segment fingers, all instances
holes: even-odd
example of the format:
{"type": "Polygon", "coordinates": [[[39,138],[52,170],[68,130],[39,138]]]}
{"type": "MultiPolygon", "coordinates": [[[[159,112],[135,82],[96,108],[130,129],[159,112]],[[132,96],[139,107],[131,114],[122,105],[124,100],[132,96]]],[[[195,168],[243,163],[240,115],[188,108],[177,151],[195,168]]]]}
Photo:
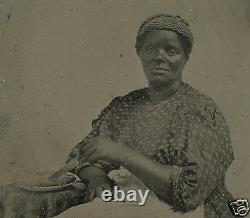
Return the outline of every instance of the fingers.
{"type": "Polygon", "coordinates": [[[103,185],[103,190],[108,190],[112,192],[111,184],[107,184],[103,185]]]}
{"type": "Polygon", "coordinates": [[[90,202],[94,200],[94,198],[99,197],[101,197],[103,191],[106,190],[110,190],[112,193],[111,185],[109,184],[103,184],[103,185],[95,187],[91,187],[93,186],[88,187],[84,201],[85,203],[90,202]]]}
{"type": "Polygon", "coordinates": [[[85,192],[86,194],[84,198],[84,203],[87,203],[92,201],[97,197],[101,197],[103,191],[106,190],[110,190],[112,192],[111,186],[109,184],[105,184],[105,185],[94,187],[96,188],[92,187],[88,187],[87,191],[85,192]]]}
{"type": "Polygon", "coordinates": [[[100,156],[103,152],[103,149],[101,148],[105,147],[99,141],[100,135],[99,137],[92,139],[88,143],[81,147],[81,156],[86,158],[90,163],[94,163],[100,156]]]}
{"type": "Polygon", "coordinates": [[[112,189],[114,185],[113,180],[111,180],[105,173],[105,175],[93,177],[89,179],[88,180],[88,186],[84,196],[83,202],[86,203],[94,200],[94,198],[99,197],[101,197],[103,191],[106,190],[110,190],[112,193],[112,189]]]}
{"type": "Polygon", "coordinates": [[[101,197],[103,190],[104,190],[102,186],[98,186],[97,188],[96,186],[96,197],[101,197]]]}
{"type": "Polygon", "coordinates": [[[108,190],[112,192],[111,185],[109,184],[104,184],[101,186],[96,187],[96,197],[101,197],[102,193],[104,190],[108,190]]]}
{"type": "Polygon", "coordinates": [[[90,147],[89,149],[84,152],[84,155],[88,160],[90,156],[96,152],[96,147],[90,147]]]}
{"type": "Polygon", "coordinates": [[[81,147],[80,145],[80,147],[81,149],[88,145],[88,144],[93,143],[96,139],[96,137],[92,137],[90,138],[89,138],[85,140],[83,138],[82,142],[80,142],[81,147]]]}
{"type": "Polygon", "coordinates": [[[91,143],[89,143],[85,145],[85,146],[81,148],[81,152],[84,154],[85,153],[91,148],[96,147],[93,142],[91,143]]]}
{"type": "Polygon", "coordinates": [[[87,201],[90,202],[94,200],[95,196],[95,190],[93,190],[89,193],[87,201]]]}
{"type": "Polygon", "coordinates": [[[88,157],[88,161],[92,164],[96,162],[98,158],[96,154],[94,153],[93,153],[89,156],[88,157]]]}
{"type": "Polygon", "coordinates": [[[96,139],[96,137],[92,137],[94,138],[89,138],[89,139],[85,141],[83,139],[81,144],[81,142],[71,150],[71,151],[66,162],[67,163],[71,161],[73,159],[78,159],[82,157],[83,156],[82,153],[84,154],[86,150],[87,150],[91,147],[93,147],[93,143],[96,139]],[[84,141],[84,143],[82,142],[84,141]]]}
{"type": "Polygon", "coordinates": [[[87,203],[93,201],[93,200],[95,197],[95,188],[91,186],[89,186],[87,190],[85,192],[84,203],[87,203]]]}
{"type": "Polygon", "coordinates": [[[71,160],[79,157],[79,150],[75,148],[73,148],[70,153],[66,162],[67,163],[71,161],[71,160]]]}
{"type": "Polygon", "coordinates": [[[83,156],[87,158],[87,159],[91,164],[91,162],[95,162],[98,155],[97,154],[98,152],[96,151],[101,150],[99,149],[103,146],[97,146],[93,143],[91,143],[87,145],[82,149],[83,156]]]}
{"type": "Polygon", "coordinates": [[[92,147],[92,143],[87,143],[89,144],[85,144],[85,145],[81,147],[81,152],[83,153],[91,147],[92,147]]]}

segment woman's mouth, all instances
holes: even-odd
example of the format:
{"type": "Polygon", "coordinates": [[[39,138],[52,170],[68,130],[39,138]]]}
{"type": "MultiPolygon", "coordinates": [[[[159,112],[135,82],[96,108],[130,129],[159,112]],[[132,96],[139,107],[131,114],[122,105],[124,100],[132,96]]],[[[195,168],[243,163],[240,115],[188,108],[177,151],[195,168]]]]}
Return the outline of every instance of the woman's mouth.
{"type": "Polygon", "coordinates": [[[152,74],[156,75],[160,75],[165,74],[169,72],[169,69],[164,68],[160,67],[156,67],[158,68],[154,68],[152,71],[152,74]]]}

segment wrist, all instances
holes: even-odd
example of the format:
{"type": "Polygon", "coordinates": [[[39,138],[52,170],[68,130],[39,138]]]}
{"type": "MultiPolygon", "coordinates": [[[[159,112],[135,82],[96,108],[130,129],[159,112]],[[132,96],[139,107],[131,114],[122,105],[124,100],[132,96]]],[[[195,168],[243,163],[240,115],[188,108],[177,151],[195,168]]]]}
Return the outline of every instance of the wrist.
{"type": "Polygon", "coordinates": [[[106,173],[107,175],[110,171],[110,168],[107,164],[107,162],[99,161],[97,163],[92,166],[94,166],[100,169],[106,173]]]}
{"type": "Polygon", "coordinates": [[[87,168],[92,167],[98,168],[103,171],[107,174],[109,173],[109,168],[101,161],[99,161],[95,164],[91,164],[87,162],[81,163],[74,169],[74,173],[77,174],[83,170],[87,168]]]}
{"type": "Polygon", "coordinates": [[[93,165],[89,166],[80,170],[78,174],[78,176],[82,179],[93,177],[103,177],[107,176],[106,172],[99,168],[93,165]]]}

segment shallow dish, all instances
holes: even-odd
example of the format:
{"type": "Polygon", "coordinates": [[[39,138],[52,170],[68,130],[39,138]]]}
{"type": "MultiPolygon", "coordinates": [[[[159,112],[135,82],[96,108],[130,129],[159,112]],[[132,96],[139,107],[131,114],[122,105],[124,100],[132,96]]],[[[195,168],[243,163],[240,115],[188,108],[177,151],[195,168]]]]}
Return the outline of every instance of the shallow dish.
{"type": "Polygon", "coordinates": [[[58,180],[49,180],[48,180],[46,185],[46,182],[43,182],[43,184],[37,185],[29,184],[25,185],[21,184],[11,184],[16,188],[18,188],[26,191],[37,192],[45,192],[60,191],[70,187],[76,184],[81,182],[80,178],[76,175],[68,172],[66,175],[61,178],[62,181],[63,179],[67,182],[60,182],[60,177],[58,180]],[[52,183],[56,183],[58,181],[58,183],[63,183],[61,184],[49,185],[52,183]]]}

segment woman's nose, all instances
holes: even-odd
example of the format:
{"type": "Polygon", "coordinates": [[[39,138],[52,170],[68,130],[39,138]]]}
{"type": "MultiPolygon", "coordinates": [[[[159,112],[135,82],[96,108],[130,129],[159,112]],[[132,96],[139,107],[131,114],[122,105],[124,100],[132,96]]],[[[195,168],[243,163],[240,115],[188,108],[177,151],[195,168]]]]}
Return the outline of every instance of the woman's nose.
{"type": "Polygon", "coordinates": [[[161,60],[166,61],[167,59],[167,55],[164,49],[158,49],[156,54],[155,57],[157,60],[161,60]]]}

